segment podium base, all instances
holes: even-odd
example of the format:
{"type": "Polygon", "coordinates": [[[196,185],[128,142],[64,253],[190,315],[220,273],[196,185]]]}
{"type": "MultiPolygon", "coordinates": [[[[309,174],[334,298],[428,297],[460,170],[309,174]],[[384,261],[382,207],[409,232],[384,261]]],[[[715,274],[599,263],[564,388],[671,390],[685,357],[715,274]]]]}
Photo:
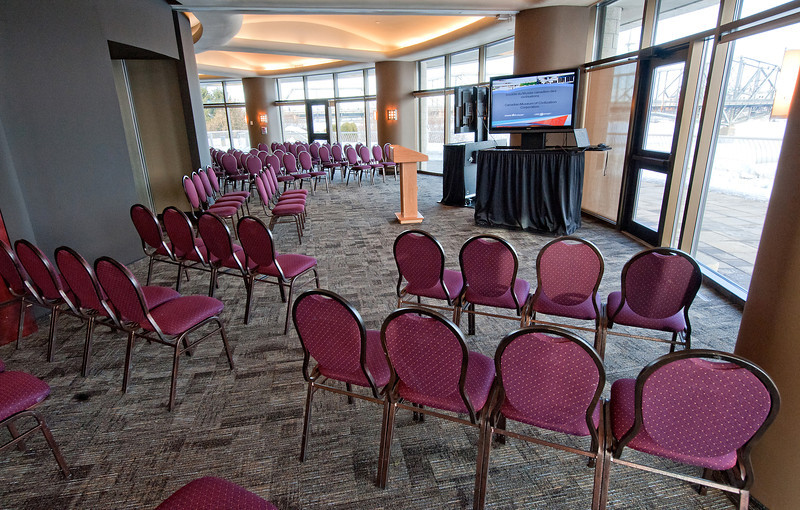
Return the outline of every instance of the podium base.
{"type": "Polygon", "coordinates": [[[395,213],[395,215],[400,224],[405,224],[422,223],[424,217],[417,212],[416,216],[405,216],[401,213],[395,213]]]}

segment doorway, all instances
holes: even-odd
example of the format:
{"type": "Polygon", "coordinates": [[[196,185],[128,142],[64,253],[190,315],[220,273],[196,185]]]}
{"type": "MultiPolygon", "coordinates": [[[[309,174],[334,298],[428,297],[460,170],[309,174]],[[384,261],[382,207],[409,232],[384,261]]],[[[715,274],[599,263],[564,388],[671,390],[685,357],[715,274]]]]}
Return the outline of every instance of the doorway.
{"type": "Polygon", "coordinates": [[[310,100],[306,101],[306,115],[308,130],[308,143],[312,143],[316,141],[330,143],[330,116],[328,100],[323,98],[322,100],[310,100]]]}

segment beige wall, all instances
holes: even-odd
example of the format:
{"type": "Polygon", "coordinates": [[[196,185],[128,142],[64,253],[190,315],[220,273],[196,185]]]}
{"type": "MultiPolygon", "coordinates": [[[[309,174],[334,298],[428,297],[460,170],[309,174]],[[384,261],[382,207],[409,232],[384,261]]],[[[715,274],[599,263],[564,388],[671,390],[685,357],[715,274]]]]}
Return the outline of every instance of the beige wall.
{"type": "Polygon", "coordinates": [[[273,104],[277,100],[275,79],[271,78],[253,77],[255,78],[243,78],[242,81],[246,106],[246,114],[248,121],[248,129],[251,147],[255,147],[260,143],[270,144],[274,141],[281,141],[280,121],[278,108],[273,104]],[[260,121],[260,115],[267,113],[267,124],[263,125],[260,121]],[[262,134],[262,127],[267,127],[267,134],[262,134]]]}

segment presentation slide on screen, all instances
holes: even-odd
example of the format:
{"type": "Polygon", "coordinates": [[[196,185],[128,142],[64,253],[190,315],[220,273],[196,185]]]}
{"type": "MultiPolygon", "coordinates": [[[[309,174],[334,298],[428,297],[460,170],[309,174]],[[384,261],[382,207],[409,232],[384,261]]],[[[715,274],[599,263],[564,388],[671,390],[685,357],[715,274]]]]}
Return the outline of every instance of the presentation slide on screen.
{"type": "Polygon", "coordinates": [[[492,107],[491,128],[521,128],[541,126],[562,126],[571,124],[573,103],[574,73],[569,73],[501,79],[493,82],[491,94],[492,107]]]}

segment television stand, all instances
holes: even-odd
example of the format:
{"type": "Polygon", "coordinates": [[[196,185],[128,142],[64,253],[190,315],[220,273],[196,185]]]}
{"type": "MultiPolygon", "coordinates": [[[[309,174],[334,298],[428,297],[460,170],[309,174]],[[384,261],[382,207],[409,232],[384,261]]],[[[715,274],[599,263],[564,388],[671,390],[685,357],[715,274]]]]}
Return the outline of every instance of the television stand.
{"type": "Polygon", "coordinates": [[[546,146],[546,133],[542,132],[536,133],[521,133],[521,148],[524,150],[535,150],[544,149],[546,146]]]}

